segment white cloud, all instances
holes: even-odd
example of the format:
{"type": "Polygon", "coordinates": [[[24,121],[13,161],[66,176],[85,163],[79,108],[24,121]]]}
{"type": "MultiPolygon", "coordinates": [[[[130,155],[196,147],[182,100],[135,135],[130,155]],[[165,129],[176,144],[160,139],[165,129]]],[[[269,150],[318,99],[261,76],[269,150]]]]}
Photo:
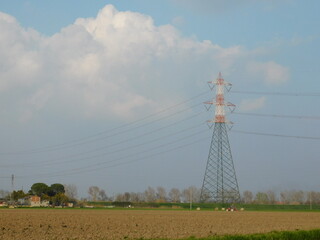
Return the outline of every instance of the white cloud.
{"type": "Polygon", "coordinates": [[[21,104],[24,106],[21,114],[20,121],[22,122],[26,122],[32,119],[33,118],[35,113],[41,111],[46,105],[52,94],[52,89],[49,85],[39,89],[30,97],[24,102],[21,104]]]}
{"type": "Polygon", "coordinates": [[[40,35],[34,31],[22,29],[17,22],[12,16],[0,12],[0,27],[1,31],[0,40],[0,51],[1,55],[0,60],[0,92],[8,88],[19,86],[27,86],[34,83],[34,78],[40,68],[41,64],[37,50],[35,49],[40,40],[40,35]]]}
{"type": "Polygon", "coordinates": [[[219,51],[215,54],[215,58],[218,64],[221,71],[225,72],[231,69],[234,64],[242,58],[245,57],[246,53],[245,49],[244,49],[240,46],[235,46],[225,49],[221,47],[218,47],[219,51]]]}
{"type": "Polygon", "coordinates": [[[194,95],[197,82],[206,82],[208,78],[220,71],[227,73],[240,65],[241,69],[250,59],[249,72],[253,75],[262,74],[266,82],[277,83],[288,79],[288,70],[280,65],[272,62],[262,64],[251,60],[256,56],[240,46],[235,46],[228,48],[224,48],[209,41],[199,41],[193,38],[187,38],[180,35],[178,30],[171,25],[155,26],[152,17],[138,13],[117,11],[112,5],[106,5],[95,18],[80,18],[51,37],[45,37],[33,30],[22,28],[14,18],[4,13],[0,13],[0,28],[2,32],[0,36],[0,92],[5,94],[12,105],[7,107],[20,113],[19,119],[30,120],[46,107],[50,110],[75,116],[103,119],[129,119],[134,116],[148,113],[166,105],[170,105],[189,94],[194,95]]]}
{"type": "Polygon", "coordinates": [[[287,82],[289,79],[289,69],[276,63],[272,61],[268,61],[270,62],[249,62],[247,65],[247,69],[248,73],[257,78],[262,78],[265,83],[275,85],[281,84],[287,82]]]}
{"type": "Polygon", "coordinates": [[[243,111],[245,112],[257,110],[263,108],[266,102],[266,98],[264,97],[259,97],[261,98],[253,99],[248,99],[242,100],[239,106],[239,111],[243,111]]]}

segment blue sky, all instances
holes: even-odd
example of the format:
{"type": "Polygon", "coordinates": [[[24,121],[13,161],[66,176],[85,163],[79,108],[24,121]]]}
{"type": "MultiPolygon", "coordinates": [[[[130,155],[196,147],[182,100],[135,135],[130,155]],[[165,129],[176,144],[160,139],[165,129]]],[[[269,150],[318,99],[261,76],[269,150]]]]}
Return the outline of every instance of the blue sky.
{"type": "MultiPolygon", "coordinates": [[[[85,196],[89,186],[96,185],[104,189],[110,194],[127,191],[142,191],[149,186],[158,186],[183,188],[192,185],[201,186],[207,158],[211,131],[202,123],[212,117],[213,113],[203,113],[204,107],[200,104],[213,96],[208,92],[196,98],[192,98],[208,90],[206,82],[216,78],[220,70],[226,80],[233,83],[233,91],[250,91],[256,94],[235,93],[228,94],[228,101],[236,103],[238,112],[261,114],[319,117],[320,113],[318,108],[319,96],[305,96],[309,93],[319,93],[319,57],[319,1],[282,0],[278,1],[237,0],[173,0],[151,1],[146,0],[88,1],[19,1],[5,1],[0,4],[0,67],[0,138],[2,159],[0,163],[0,189],[10,189],[10,175],[16,174],[16,188],[28,189],[33,182],[77,184],[81,196],[85,196]],[[77,141],[96,134],[104,138],[81,142],[77,141]],[[297,96],[271,95],[272,92],[297,93],[297,96]],[[178,148],[172,151],[165,144],[171,142],[178,148]],[[157,147],[161,153],[153,155],[151,150],[157,147]],[[110,156],[103,152],[107,148],[114,152],[110,156]],[[149,118],[131,123],[151,114],[156,114],[149,118]],[[197,128],[182,131],[198,124],[202,125],[197,128]],[[188,137],[196,132],[198,138],[188,137]],[[105,131],[121,126],[109,133],[105,131]],[[134,154],[142,158],[135,161],[134,154]],[[176,107],[164,110],[179,103],[176,107]],[[179,148],[180,144],[189,147],[179,148]]],[[[318,172],[319,140],[315,140],[247,135],[231,131],[230,137],[240,190],[264,190],[303,189],[320,191],[318,172]]],[[[233,130],[237,130],[299,136],[320,137],[319,120],[302,118],[266,117],[230,114],[227,117],[235,123],[233,130]]]]}

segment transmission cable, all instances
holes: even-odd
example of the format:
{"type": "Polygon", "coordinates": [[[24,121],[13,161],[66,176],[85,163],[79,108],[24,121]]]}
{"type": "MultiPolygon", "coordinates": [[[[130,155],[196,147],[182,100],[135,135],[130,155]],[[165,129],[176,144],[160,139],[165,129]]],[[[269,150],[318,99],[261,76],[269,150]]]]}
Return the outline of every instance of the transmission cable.
{"type": "Polygon", "coordinates": [[[272,95],[287,96],[291,96],[302,97],[300,96],[309,97],[319,97],[320,95],[320,93],[315,92],[311,93],[298,93],[280,92],[265,92],[247,91],[243,91],[231,90],[230,92],[234,93],[245,94],[263,95],[272,95]]]}
{"type": "MultiPolygon", "coordinates": [[[[85,144],[105,139],[111,137],[115,136],[115,134],[104,137],[97,138],[97,137],[116,130],[126,127],[153,117],[162,113],[191,101],[210,92],[211,91],[205,91],[184,101],[178,103],[169,107],[152,114],[146,116],[137,120],[122,125],[111,129],[94,134],[90,136],[69,141],[59,144],[52,145],[26,150],[17,151],[13,152],[0,152],[0,155],[9,155],[30,154],[41,153],[46,152],[55,151],[85,144]],[[95,137],[97,139],[91,139],[95,137]]],[[[320,93],[299,93],[277,92],[264,92],[244,91],[240,91],[232,90],[231,92],[235,93],[246,94],[282,95],[287,96],[320,96],[320,93]]],[[[130,129],[116,134],[117,135],[121,134],[127,131],[131,131],[130,129]]],[[[177,114],[186,111],[187,109],[182,110],[184,111],[177,112],[177,114]]],[[[158,121],[166,118],[166,117],[161,119],[155,120],[158,121]]],[[[201,104],[199,104],[191,107],[192,108],[201,104]]],[[[138,126],[135,128],[139,128],[143,126],[138,126]]]]}
{"type": "Polygon", "coordinates": [[[307,116],[289,115],[271,114],[266,114],[254,113],[236,112],[232,112],[232,114],[241,115],[253,116],[264,117],[269,117],[282,118],[299,119],[317,120],[320,120],[320,116],[307,116]]]}
{"type": "MultiPolygon", "coordinates": [[[[182,141],[186,139],[195,137],[195,136],[203,133],[209,131],[206,129],[201,131],[200,131],[173,141],[165,143],[143,151],[138,152],[134,154],[130,154],[125,156],[116,158],[108,161],[104,161],[89,165],[90,166],[76,168],[63,171],[60,171],[55,173],[51,173],[52,174],[55,174],[54,176],[67,175],[69,175],[69,172],[77,171],[86,172],[87,169],[91,167],[100,166],[96,169],[100,169],[102,167],[101,166],[114,162],[122,161],[121,160],[130,158],[134,156],[139,156],[142,154],[150,152],[160,148],[162,148],[169,145],[170,146],[174,144],[182,141]],[[60,174],[58,175],[57,175],[56,174],[60,174]]],[[[165,150],[158,153],[156,155],[170,151],[189,145],[193,144],[194,142],[191,143],[182,145],[178,147],[176,147],[170,150],[165,150]]],[[[50,175],[50,173],[42,174],[34,175],[32,176],[46,176],[50,175]]],[[[141,159],[154,156],[156,154],[152,154],[145,157],[141,157],[141,159]]],[[[24,178],[29,176],[22,176],[19,178],[24,178]]],[[[208,140],[208,137],[204,138],[208,140]]]]}
{"type": "MultiPolygon", "coordinates": [[[[76,157],[81,156],[88,153],[95,152],[98,150],[106,149],[115,146],[124,144],[124,143],[139,139],[140,138],[149,135],[153,133],[175,125],[198,116],[203,112],[194,115],[188,118],[174,123],[140,135],[132,137],[116,143],[98,148],[88,151],[68,156],[63,157],[58,159],[52,159],[44,161],[38,162],[34,162],[22,164],[18,164],[0,165],[2,167],[8,168],[9,167],[33,167],[36,165],[37,167],[42,166],[48,166],[55,165],[63,163],[63,164],[73,162],[77,162],[82,160],[86,160],[96,158],[115,153],[124,151],[124,149],[122,148],[116,150],[90,156],[76,157]],[[66,158],[72,158],[68,160],[58,161],[66,158]]],[[[150,143],[155,142],[168,137],[174,136],[187,131],[198,127],[204,125],[201,123],[181,130],[152,140],[131,146],[125,148],[125,150],[134,148],[145,145],[150,143]]]]}
{"type": "Polygon", "coordinates": [[[316,137],[300,136],[289,135],[279,134],[275,134],[265,133],[249,131],[233,130],[230,131],[232,132],[244,134],[256,135],[267,136],[277,137],[290,138],[302,139],[315,140],[320,140],[320,137],[316,137]]]}
{"type": "Polygon", "coordinates": [[[170,118],[200,105],[202,105],[202,103],[197,103],[199,104],[192,105],[191,107],[185,108],[172,114],[162,117],[150,122],[133,127],[129,129],[118,132],[115,133],[110,135],[99,137],[95,139],[89,139],[81,141],[78,141],[72,144],[67,145],[65,144],[60,144],[59,146],[55,145],[52,145],[52,147],[47,147],[34,149],[20,151],[12,152],[0,152],[1,155],[14,155],[31,154],[35,154],[39,153],[50,152],[73,147],[102,140],[120,135],[128,132],[131,131],[153,124],[162,120],[170,118]]]}

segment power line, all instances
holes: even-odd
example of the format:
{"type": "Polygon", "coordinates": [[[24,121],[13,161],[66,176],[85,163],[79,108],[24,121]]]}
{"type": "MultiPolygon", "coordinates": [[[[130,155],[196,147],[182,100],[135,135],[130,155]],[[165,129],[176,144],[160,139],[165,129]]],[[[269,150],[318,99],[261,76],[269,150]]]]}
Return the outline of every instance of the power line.
{"type": "MultiPolygon", "coordinates": [[[[151,157],[154,157],[160,155],[180,149],[190,146],[203,141],[206,140],[206,141],[210,138],[208,137],[204,138],[202,138],[200,139],[187,144],[181,145],[174,148],[168,149],[170,150],[163,151],[150,155],[142,157],[137,158],[132,160],[120,163],[112,165],[101,167],[96,168],[88,170],[85,172],[89,172],[96,171],[102,169],[110,168],[119,166],[129,164],[133,162],[135,162],[147,159],[151,157]]],[[[73,174],[77,174],[82,172],[75,172],[77,173],[73,173],[73,174]]]]}
{"type": "MultiPolygon", "coordinates": [[[[183,112],[187,111],[192,108],[200,105],[203,103],[199,103],[192,106],[176,112],[172,114],[156,119],[145,124],[138,125],[126,130],[121,131],[110,135],[104,136],[103,135],[112,131],[123,128],[121,126],[127,127],[136,123],[150,118],[167,111],[192,100],[193,99],[203,95],[209,91],[207,91],[187,100],[160,111],[156,113],[152,114],[140,119],[124,125],[84,138],[67,142],[60,144],[39,148],[15,152],[0,153],[1,154],[29,154],[52,151],[68,148],[73,146],[77,146],[92,142],[94,142],[122,134],[135,129],[140,128],[171,117],[183,112]]],[[[320,117],[316,116],[298,116],[290,115],[268,114],[246,113],[236,112],[233,114],[264,117],[288,118],[299,119],[306,119],[319,120],[320,117]]],[[[232,130],[232,132],[255,135],[278,137],[289,138],[293,138],[311,140],[320,140],[320,137],[294,136],[279,134],[265,133],[245,131],[236,130],[232,130]]],[[[258,92],[254,92],[232,91],[237,93],[256,94],[280,95],[291,96],[320,96],[320,93],[286,93],[258,92]]],[[[120,143],[116,143],[108,146],[104,146],[100,148],[93,149],[89,151],[76,154],[76,156],[96,151],[120,144],[120,143]]],[[[103,165],[110,162],[97,163],[92,166],[99,166],[99,164],[103,165]]],[[[124,140],[122,143],[127,142],[132,140],[137,137],[132,138],[124,140]]],[[[187,129],[165,136],[166,137],[177,134],[187,129]]],[[[154,150],[155,149],[151,149],[138,153],[139,154],[154,150]]],[[[111,153],[120,152],[124,149],[119,149],[111,153]]],[[[80,170],[83,172],[84,167],[73,170],[80,170]]],[[[88,160],[93,159],[89,157],[90,158],[79,158],[81,159],[88,160]]],[[[150,134],[148,133],[137,136],[140,137],[150,134]]],[[[138,144],[128,148],[133,148],[140,145],[138,144]]],[[[72,162],[70,161],[64,161],[61,163],[72,162]]],[[[151,142],[157,141],[157,139],[150,141],[151,142]]],[[[1,178],[11,178],[9,177],[0,177],[1,178]]],[[[72,161],[78,161],[79,159],[76,159],[72,161]]],[[[119,165],[123,165],[123,163],[119,163],[119,165]]],[[[161,154],[167,151],[162,151],[161,154]]],[[[186,145],[193,145],[191,143],[186,145]]],[[[111,152],[103,154],[109,154],[111,152]]],[[[133,156],[131,155],[126,158],[133,156]]],[[[166,126],[162,128],[163,130],[166,126]]],[[[46,162],[53,161],[50,160],[46,162]]],[[[170,126],[174,125],[175,123],[171,125],[170,126]]],[[[100,154],[98,157],[102,155],[100,154]]]]}
{"type": "MultiPolygon", "coordinates": [[[[195,136],[207,131],[207,129],[192,134],[176,140],[174,141],[168,142],[164,144],[142,151],[136,153],[113,159],[114,160],[100,162],[98,163],[92,164],[88,166],[71,169],[54,173],[47,173],[29,176],[20,176],[19,178],[35,177],[39,177],[43,176],[48,177],[65,176],[76,173],[80,173],[89,171],[93,171],[110,167],[111,166],[103,166],[110,163],[116,162],[136,156],[138,157],[137,159],[124,162],[115,164],[114,166],[123,165],[124,163],[128,163],[137,161],[156,156],[164,153],[171,152],[178,149],[195,144],[195,143],[209,139],[209,137],[199,139],[190,143],[185,144],[174,147],[168,150],[164,150],[160,152],[141,157],[140,155],[146,153],[150,152],[157,149],[167,146],[171,146],[174,144],[186,139],[195,137],[195,136]],[[90,170],[90,167],[97,167],[95,168],[90,170]]],[[[91,159],[86,159],[89,160],[91,159]]]]}
{"type": "Polygon", "coordinates": [[[50,166],[60,164],[64,164],[72,162],[77,162],[83,160],[89,160],[100,157],[115,153],[134,148],[142,146],[158,141],[162,139],[180,134],[203,125],[203,123],[201,124],[194,125],[190,127],[181,130],[158,138],[141,143],[130,146],[125,148],[121,148],[116,150],[90,156],[85,156],[78,158],[75,156],[81,156],[87,153],[94,152],[98,150],[106,149],[112,147],[123,144],[127,142],[134,141],[142,137],[149,135],[153,133],[175,125],[181,123],[181,122],[192,118],[193,117],[198,116],[203,112],[201,112],[193,116],[183,120],[157,129],[122,141],[109,145],[105,146],[85,152],[83,152],[69,156],[66,156],[62,158],[56,159],[52,159],[45,161],[38,162],[34,162],[22,164],[0,165],[2,167],[22,167],[24,168],[29,167],[33,167],[36,165],[37,167],[42,166],[50,166]],[[72,159],[61,161],[56,161],[61,160],[66,158],[70,158],[72,159]]]}
{"type": "MultiPolygon", "coordinates": [[[[250,134],[268,136],[279,137],[294,138],[314,140],[320,140],[320,138],[315,137],[297,136],[293,136],[278,134],[261,133],[257,132],[252,132],[244,131],[235,130],[231,131],[234,132],[246,134],[250,134]]],[[[258,116],[278,117],[291,118],[298,118],[319,119],[316,117],[294,116],[282,115],[260,114],[252,114],[248,113],[247,115],[258,116]]],[[[92,171],[100,169],[102,167],[90,169],[87,169],[87,167],[82,167],[76,169],[68,170],[68,172],[71,171],[76,171],[72,173],[69,174],[76,174],[76,173],[92,171]]],[[[127,156],[116,159],[110,161],[97,163],[93,166],[98,166],[107,164],[113,162],[118,161],[124,158],[132,157],[132,154],[127,156]]],[[[149,149],[145,151],[136,153],[139,155],[153,150],[155,149],[155,148],[151,149],[149,149]]],[[[157,148],[172,144],[172,141],[171,143],[167,143],[156,147],[157,148]]],[[[66,173],[57,173],[60,175],[53,175],[56,176],[63,176],[68,173],[64,172],[66,173]]],[[[155,156],[154,155],[153,153],[152,155],[144,157],[139,157],[139,159],[143,159],[151,156],[155,156]]],[[[119,163],[117,164],[111,166],[116,166],[126,164],[124,163],[119,163]]],[[[269,93],[271,94],[284,95],[284,93],[269,93]]],[[[287,93],[287,95],[296,96],[298,96],[298,94],[291,94],[287,93]]],[[[133,162],[137,160],[130,160],[132,161],[127,161],[129,162],[133,162]]],[[[257,92],[255,92],[255,94],[260,94],[257,92]]],[[[246,113],[243,113],[243,115],[246,115],[246,113]]],[[[192,143],[188,144],[186,145],[191,145],[192,143]]],[[[171,150],[175,150],[177,148],[175,148],[171,150]]],[[[165,151],[163,152],[167,152],[169,151],[165,151]]],[[[47,174],[44,175],[47,176],[47,174]]]]}
{"type": "MultiPolygon", "coordinates": [[[[201,141],[208,140],[208,137],[186,144],[156,153],[141,157],[138,155],[140,155],[154,150],[165,146],[170,145],[185,139],[194,137],[194,136],[206,131],[201,131],[193,134],[171,142],[157,146],[153,148],[133,154],[107,161],[100,162],[89,166],[71,169],[61,172],[54,173],[50,174],[50,173],[28,176],[17,176],[17,178],[39,177],[43,176],[47,178],[62,176],[72,175],[85,172],[90,172],[102,169],[114,167],[138,161],[159,155],[165,153],[173,151],[184,147],[189,146],[201,141]],[[116,162],[120,160],[125,159],[132,157],[133,156],[139,156],[137,159],[130,160],[125,162],[117,163],[113,165],[103,166],[109,163],[116,162]],[[89,168],[93,166],[95,168],[89,168]]],[[[320,137],[295,136],[292,135],[276,134],[265,133],[248,131],[235,130],[231,130],[231,132],[254,135],[267,136],[275,137],[292,138],[300,139],[315,140],[320,140],[320,137]]],[[[4,178],[8,179],[9,177],[0,177],[0,178],[4,178]]],[[[90,158],[86,159],[90,161],[90,158]]]]}
{"type": "Polygon", "coordinates": [[[232,132],[244,134],[256,135],[267,136],[277,137],[288,138],[304,139],[313,140],[320,140],[320,137],[316,137],[300,136],[289,135],[279,134],[263,133],[259,132],[247,131],[235,130],[231,130],[232,132]]]}
{"type": "Polygon", "coordinates": [[[299,115],[301,116],[295,115],[286,115],[274,114],[270,114],[252,113],[238,112],[234,112],[231,114],[242,115],[252,116],[263,117],[269,117],[282,118],[299,119],[316,120],[320,120],[320,116],[305,116],[299,115]]]}
{"type": "MultiPolygon", "coordinates": [[[[202,131],[198,132],[164,144],[142,151],[136,153],[113,159],[113,160],[96,163],[89,166],[66,170],[66,171],[54,173],[50,174],[50,173],[35,175],[31,175],[34,177],[42,177],[40,176],[51,177],[64,176],[71,175],[79,173],[88,172],[106,168],[113,167],[141,160],[161,154],[173,151],[184,147],[189,146],[198,142],[203,141],[208,139],[208,137],[201,139],[191,143],[181,145],[177,147],[154,154],[152,154],[132,160],[120,163],[115,164],[110,166],[100,167],[113,162],[120,161],[124,159],[127,159],[131,157],[140,155],[169,145],[170,146],[175,143],[179,142],[188,138],[192,138],[197,135],[207,131],[206,129],[202,131]],[[93,165],[93,167],[98,166],[97,168],[90,169],[93,165]]],[[[320,140],[320,137],[296,136],[291,135],[277,134],[265,133],[249,131],[235,130],[231,130],[231,132],[243,134],[255,135],[275,137],[290,138],[300,139],[313,140],[320,140]]],[[[32,176],[21,176],[16,178],[27,178],[32,176]]],[[[86,158],[87,161],[93,158],[86,158]]],[[[1,178],[11,178],[9,177],[0,177],[1,178]]],[[[122,151],[119,149],[115,151],[122,151]]],[[[98,156],[104,156],[103,154],[98,156]]],[[[143,145],[142,143],[138,145],[143,145]]]]}
{"type": "MultiPolygon", "coordinates": [[[[114,133],[114,134],[109,135],[100,137],[96,137],[95,139],[89,139],[81,141],[76,141],[73,143],[69,142],[70,144],[66,145],[68,144],[53,145],[50,147],[46,147],[27,150],[12,152],[0,152],[0,155],[15,155],[34,154],[48,152],[57,151],[62,149],[66,149],[77,146],[98,141],[117,136],[121,134],[126,133],[133,130],[147,126],[159,121],[170,118],[179,114],[187,111],[202,104],[203,103],[199,103],[183,109],[179,111],[175,112],[171,114],[147,123],[136,126],[129,129],[114,133]]],[[[117,128],[113,128],[112,130],[118,129],[118,126],[117,128]]],[[[98,135],[102,135],[102,132],[101,134],[98,135]]]]}
{"type": "MultiPolygon", "coordinates": [[[[107,133],[130,126],[163,113],[182,105],[195,99],[206,94],[211,91],[205,91],[188,99],[171,106],[152,114],[146,116],[139,119],[123,125],[104,131],[85,137],[76,139],[59,144],[52,145],[48,145],[48,146],[31,149],[12,152],[0,152],[0,155],[14,155],[31,154],[35,154],[39,153],[56,151],[73,147],[102,140],[108,138],[116,136],[131,130],[143,127],[144,125],[136,126],[136,127],[107,136],[99,137],[107,133]]],[[[256,94],[273,95],[296,96],[320,96],[320,93],[299,93],[277,92],[266,92],[244,91],[234,91],[230,91],[234,93],[247,94],[256,94]]],[[[148,123],[148,125],[154,122],[162,120],[183,112],[189,109],[201,105],[199,103],[183,110],[148,123]]],[[[311,119],[316,119],[314,118],[308,118],[311,119]]]]}
{"type": "MultiPolygon", "coordinates": [[[[57,164],[54,161],[67,158],[73,158],[77,156],[81,156],[88,153],[95,152],[100,150],[105,149],[125,143],[151,134],[155,132],[160,131],[166,128],[173,126],[182,122],[193,118],[203,113],[204,112],[200,112],[188,118],[187,118],[159,128],[143,134],[113,144],[97,148],[87,151],[71,155],[60,157],[62,158],[56,159],[52,159],[45,161],[29,163],[27,165],[19,164],[18,163],[19,167],[33,167],[31,164],[45,165],[45,166],[50,165],[57,164]],[[49,164],[42,164],[44,163],[51,163],[49,164]]],[[[242,115],[256,116],[263,117],[269,117],[288,118],[309,119],[320,120],[320,117],[310,116],[299,116],[287,115],[265,114],[249,113],[233,112],[233,114],[242,115]]],[[[69,161],[63,161],[63,163],[77,161],[75,160],[88,159],[85,157],[83,158],[77,158],[73,160],[69,161]]],[[[18,166],[15,164],[16,165],[9,164],[11,165],[3,165],[0,167],[7,167],[18,166]]],[[[175,133],[169,135],[175,135],[178,133],[188,130],[189,128],[175,133]]]]}
{"type": "Polygon", "coordinates": [[[266,92],[248,91],[238,91],[232,90],[229,92],[241,94],[246,94],[263,95],[271,95],[286,96],[305,97],[319,97],[320,95],[320,93],[315,92],[311,93],[300,93],[280,92],[266,92]]]}

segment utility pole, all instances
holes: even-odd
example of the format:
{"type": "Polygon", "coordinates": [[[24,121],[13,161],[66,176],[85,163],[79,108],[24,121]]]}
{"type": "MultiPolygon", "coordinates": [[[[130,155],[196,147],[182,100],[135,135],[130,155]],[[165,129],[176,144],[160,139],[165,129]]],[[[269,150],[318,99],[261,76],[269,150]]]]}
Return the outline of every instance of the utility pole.
{"type": "Polygon", "coordinates": [[[11,195],[10,200],[12,204],[14,199],[13,199],[14,185],[14,174],[12,174],[11,179],[11,193],[10,197],[11,195]]]}
{"type": "Polygon", "coordinates": [[[193,191],[191,186],[190,190],[190,194],[189,192],[190,196],[190,210],[192,210],[193,196],[193,191]]]}
{"type": "Polygon", "coordinates": [[[312,209],[312,196],[310,191],[309,193],[309,205],[311,211],[312,209]]]}
{"type": "Polygon", "coordinates": [[[224,90],[230,91],[232,84],[225,82],[220,72],[218,78],[214,81],[207,82],[212,91],[216,86],[216,96],[212,101],[204,102],[210,106],[207,110],[213,105],[215,105],[215,115],[213,119],[206,122],[210,125],[210,128],[214,126],[210,149],[203,181],[200,198],[201,202],[208,201],[223,203],[234,203],[240,201],[240,194],[232,157],[231,149],[228,137],[227,129],[227,125],[233,123],[228,121],[227,120],[225,114],[225,106],[232,112],[236,108],[234,104],[225,101],[224,94],[224,90]]]}

